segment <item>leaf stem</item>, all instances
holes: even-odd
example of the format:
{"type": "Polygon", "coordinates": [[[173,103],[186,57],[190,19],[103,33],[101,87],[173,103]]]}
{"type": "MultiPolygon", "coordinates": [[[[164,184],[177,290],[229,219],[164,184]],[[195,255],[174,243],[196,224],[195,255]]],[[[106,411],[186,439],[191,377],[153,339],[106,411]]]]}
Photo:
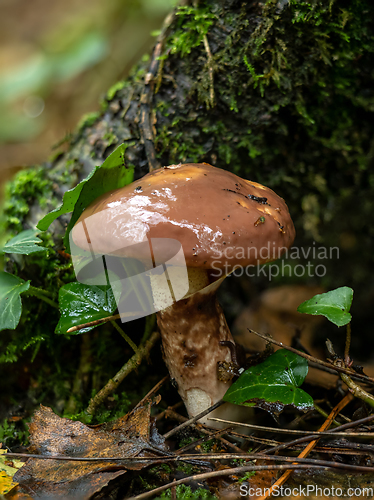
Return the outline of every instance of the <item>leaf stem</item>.
{"type": "Polygon", "coordinates": [[[116,322],[117,321],[112,320],[111,323],[113,327],[117,330],[124,339],[130,346],[134,351],[136,354],[138,350],[138,348],[134,342],[131,339],[124,331],[116,322]]]}
{"type": "MultiPolygon", "coordinates": [[[[317,412],[320,413],[323,417],[327,419],[329,416],[321,407],[314,402],[314,407],[317,412]]],[[[335,420],[333,420],[331,425],[340,426],[341,424],[335,420]]]]}
{"type": "Polygon", "coordinates": [[[51,293],[47,291],[30,285],[29,289],[25,292],[25,294],[37,297],[47,303],[53,307],[57,309],[59,308],[58,304],[55,301],[51,300],[52,295],[51,293]]]}

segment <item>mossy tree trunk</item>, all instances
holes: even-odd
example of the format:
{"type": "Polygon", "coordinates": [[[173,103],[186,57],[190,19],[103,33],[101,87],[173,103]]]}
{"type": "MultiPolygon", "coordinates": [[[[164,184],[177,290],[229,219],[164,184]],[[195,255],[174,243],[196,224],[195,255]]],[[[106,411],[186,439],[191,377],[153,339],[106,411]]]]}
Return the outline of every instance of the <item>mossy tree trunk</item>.
{"type": "MultiPolygon", "coordinates": [[[[34,226],[42,214],[58,204],[64,191],[73,186],[106,158],[115,147],[123,142],[127,145],[125,160],[135,166],[136,178],[140,178],[153,166],[187,162],[207,162],[269,186],[286,200],[297,227],[297,245],[312,245],[314,240],[321,245],[339,247],[339,260],[325,262],[328,272],[322,281],[328,286],[349,285],[358,291],[364,286],[363,305],[365,310],[368,288],[373,293],[373,247],[374,227],[370,220],[374,196],[374,120],[374,3],[370,0],[277,0],[241,2],[236,0],[208,0],[194,5],[184,4],[170,17],[153,54],[143,58],[126,80],[113,86],[104,99],[101,111],[85,118],[74,134],[67,138],[53,158],[32,173],[21,172],[9,188],[6,210],[8,228],[13,231],[34,226]]],[[[51,227],[54,232],[61,233],[67,218],[63,217],[51,227]]]]}

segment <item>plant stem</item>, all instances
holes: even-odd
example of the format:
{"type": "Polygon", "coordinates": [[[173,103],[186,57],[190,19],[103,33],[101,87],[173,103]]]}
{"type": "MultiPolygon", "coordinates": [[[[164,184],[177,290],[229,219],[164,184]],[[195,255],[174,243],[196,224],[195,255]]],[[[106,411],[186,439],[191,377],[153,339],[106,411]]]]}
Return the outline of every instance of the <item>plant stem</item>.
{"type": "Polygon", "coordinates": [[[159,332],[153,332],[149,340],[139,346],[136,353],[133,355],[117,373],[91,400],[87,409],[87,413],[93,415],[99,406],[109,395],[115,391],[124,378],[140,365],[141,361],[146,357],[147,357],[152,348],[160,337],[159,332]]]}
{"type": "Polygon", "coordinates": [[[134,351],[136,354],[138,350],[138,348],[134,342],[131,339],[124,331],[116,322],[117,321],[112,320],[111,323],[113,327],[117,330],[124,339],[130,346],[134,351]]]}
{"type": "Polygon", "coordinates": [[[91,335],[87,334],[81,335],[80,362],[76,373],[68,401],[64,410],[69,414],[73,414],[77,412],[77,402],[81,397],[83,395],[88,384],[88,379],[90,375],[92,362],[91,357],[92,353],[91,348],[91,335]]]}
{"type": "MultiPolygon", "coordinates": [[[[339,375],[341,379],[348,387],[350,392],[356,397],[362,400],[366,403],[372,407],[374,407],[374,396],[363,389],[356,383],[352,379],[348,374],[340,372],[339,375]]],[[[334,366],[336,367],[340,367],[345,365],[345,361],[337,356],[332,345],[331,341],[327,338],[326,345],[329,353],[332,357],[334,366]]]]}
{"type": "Polygon", "coordinates": [[[30,286],[26,293],[28,295],[34,296],[42,300],[47,303],[53,307],[58,309],[59,307],[57,303],[52,300],[51,299],[52,295],[51,293],[47,291],[30,285],[30,286]]]}
{"type": "Polygon", "coordinates": [[[347,367],[349,367],[351,361],[349,355],[351,340],[351,327],[350,323],[347,324],[346,335],[346,339],[344,355],[344,360],[347,367]]]}
{"type": "Polygon", "coordinates": [[[347,375],[343,373],[340,373],[340,377],[344,383],[348,386],[350,392],[356,397],[357,397],[363,401],[370,406],[374,408],[374,396],[363,389],[357,384],[347,375]]]}
{"type": "MultiPolygon", "coordinates": [[[[317,412],[320,413],[323,417],[327,419],[329,416],[321,407],[314,402],[314,407],[317,412]]],[[[333,420],[331,425],[340,426],[341,424],[335,420],[333,420]]]]}

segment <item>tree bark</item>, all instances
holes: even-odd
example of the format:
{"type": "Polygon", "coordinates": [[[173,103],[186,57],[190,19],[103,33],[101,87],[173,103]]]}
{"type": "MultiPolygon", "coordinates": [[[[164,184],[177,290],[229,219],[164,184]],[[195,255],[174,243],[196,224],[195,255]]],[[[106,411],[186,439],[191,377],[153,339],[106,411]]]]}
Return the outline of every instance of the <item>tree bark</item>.
{"type": "MultiPolygon", "coordinates": [[[[90,115],[54,156],[39,169],[29,196],[30,212],[22,204],[22,189],[11,187],[6,211],[8,228],[15,230],[34,226],[42,214],[58,204],[64,191],[72,187],[102,161],[123,141],[126,145],[125,162],[134,165],[137,179],[156,166],[187,162],[207,162],[269,186],[286,199],[297,230],[296,245],[319,245],[339,247],[339,259],[311,260],[327,267],[323,282],[329,289],[343,284],[358,290],[364,286],[362,309],[367,310],[369,293],[373,292],[374,262],[372,256],[373,225],[369,223],[374,198],[373,185],[374,138],[373,131],[374,4],[369,0],[310,1],[278,0],[240,2],[235,0],[207,1],[195,5],[185,4],[170,15],[149,59],[143,58],[124,82],[115,85],[108,93],[98,114],[90,115]]],[[[53,231],[62,232],[67,216],[54,224],[53,231]]],[[[321,281],[319,276],[301,278],[306,282],[321,281]]]]}

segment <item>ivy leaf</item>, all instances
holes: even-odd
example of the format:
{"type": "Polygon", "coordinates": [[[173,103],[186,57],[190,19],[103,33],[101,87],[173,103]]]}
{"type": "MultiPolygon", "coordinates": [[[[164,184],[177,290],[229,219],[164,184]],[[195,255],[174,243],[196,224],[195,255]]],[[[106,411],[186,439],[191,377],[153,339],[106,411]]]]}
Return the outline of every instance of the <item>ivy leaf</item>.
{"type": "MultiPolygon", "coordinates": [[[[82,284],[78,282],[72,282],[60,288],[59,295],[59,301],[61,316],[58,324],[56,328],[56,333],[61,334],[66,334],[68,329],[74,326],[97,320],[113,314],[117,307],[111,288],[108,286],[95,286],[82,284]]],[[[91,326],[80,330],[74,333],[79,334],[92,330],[95,326],[91,326]]]]}
{"type": "Polygon", "coordinates": [[[22,304],[20,294],[28,290],[30,285],[30,281],[25,282],[25,281],[15,276],[5,272],[0,272],[0,330],[9,329],[14,329],[18,325],[22,311],[22,304]]]}
{"type": "Polygon", "coordinates": [[[348,324],[351,320],[351,315],[349,312],[352,302],[353,296],[353,290],[348,287],[341,287],[329,292],[317,295],[310,299],[304,302],[298,307],[297,311],[301,313],[316,315],[323,315],[330,321],[339,327],[348,324]]]}
{"type": "Polygon", "coordinates": [[[37,223],[37,228],[43,231],[47,230],[51,223],[61,215],[69,212],[73,213],[64,238],[64,243],[68,252],[70,251],[69,242],[69,234],[72,228],[85,208],[95,199],[106,192],[122,187],[132,182],[134,172],[133,167],[125,166],[124,155],[125,150],[132,144],[121,144],[103,163],[101,166],[97,166],[88,176],[75,187],[64,194],[62,205],[46,215],[37,223]]]}
{"type": "Polygon", "coordinates": [[[306,411],[313,406],[313,399],[306,392],[299,388],[306,376],[308,371],[308,365],[305,359],[295,354],[284,349],[280,349],[270,356],[263,362],[246,370],[231,386],[223,397],[225,401],[239,405],[248,406],[258,406],[272,413],[279,414],[287,405],[291,405],[302,411],[306,411]]]}
{"type": "Polygon", "coordinates": [[[8,253],[28,255],[32,254],[37,252],[46,251],[47,249],[38,245],[43,241],[35,236],[41,232],[38,230],[30,229],[21,232],[9,241],[0,249],[0,253],[8,253]]]}

